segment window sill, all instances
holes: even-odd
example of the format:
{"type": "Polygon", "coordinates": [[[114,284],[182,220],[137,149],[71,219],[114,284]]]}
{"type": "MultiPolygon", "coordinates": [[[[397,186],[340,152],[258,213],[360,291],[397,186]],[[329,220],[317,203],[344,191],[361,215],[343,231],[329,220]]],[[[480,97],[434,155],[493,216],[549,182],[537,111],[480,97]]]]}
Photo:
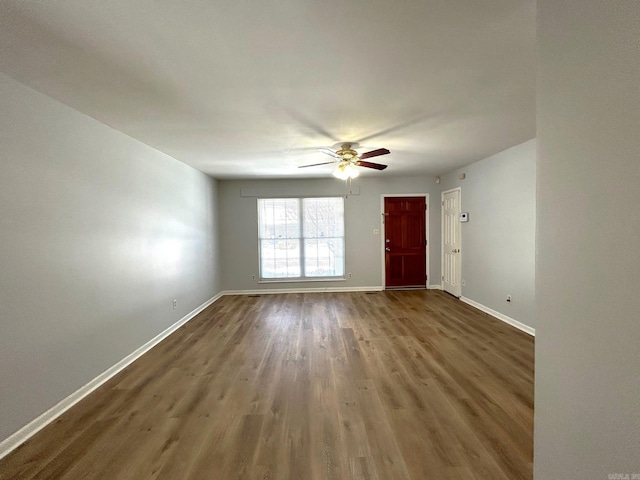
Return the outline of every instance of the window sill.
{"type": "Polygon", "coordinates": [[[341,282],[346,281],[346,277],[321,277],[312,279],[311,278],[283,279],[262,279],[258,280],[258,284],[284,283],[298,283],[321,282],[341,282]]]}

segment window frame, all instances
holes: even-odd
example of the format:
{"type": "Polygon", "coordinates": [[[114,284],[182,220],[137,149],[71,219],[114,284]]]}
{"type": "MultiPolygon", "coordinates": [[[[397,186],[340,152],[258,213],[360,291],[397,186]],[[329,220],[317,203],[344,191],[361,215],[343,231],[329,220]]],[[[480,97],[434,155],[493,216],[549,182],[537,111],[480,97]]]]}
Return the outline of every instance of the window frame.
{"type": "Polygon", "coordinates": [[[343,195],[317,196],[310,196],[297,196],[287,197],[283,196],[273,197],[259,197],[256,202],[257,216],[258,283],[276,283],[299,282],[346,281],[346,233],[345,210],[345,198],[343,195]],[[261,238],[261,200],[297,200],[298,212],[299,248],[300,276],[292,277],[263,277],[262,260],[262,240],[270,240],[270,238],[261,238]],[[304,213],[303,204],[305,199],[341,199],[342,205],[342,237],[323,237],[342,239],[342,275],[330,276],[305,276],[305,240],[309,239],[322,238],[320,237],[304,237],[304,213]]]}

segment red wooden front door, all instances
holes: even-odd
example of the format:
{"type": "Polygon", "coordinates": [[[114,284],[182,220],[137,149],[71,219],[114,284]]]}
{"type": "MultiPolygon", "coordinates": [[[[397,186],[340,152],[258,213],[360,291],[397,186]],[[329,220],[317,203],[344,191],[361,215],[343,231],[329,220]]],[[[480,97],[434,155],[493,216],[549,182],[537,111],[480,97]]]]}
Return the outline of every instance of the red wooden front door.
{"type": "Polygon", "coordinates": [[[426,240],[425,217],[426,204],[425,197],[385,197],[384,201],[385,247],[385,271],[386,287],[426,287],[426,240]]]}

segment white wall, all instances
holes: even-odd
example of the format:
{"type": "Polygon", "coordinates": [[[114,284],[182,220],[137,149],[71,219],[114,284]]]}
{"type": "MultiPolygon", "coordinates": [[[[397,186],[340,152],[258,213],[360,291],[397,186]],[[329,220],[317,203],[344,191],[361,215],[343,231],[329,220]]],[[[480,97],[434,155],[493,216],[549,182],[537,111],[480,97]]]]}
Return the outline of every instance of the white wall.
{"type": "Polygon", "coordinates": [[[430,206],[430,233],[432,258],[429,276],[439,284],[440,266],[439,258],[440,224],[439,189],[433,178],[414,178],[360,177],[352,184],[360,194],[349,195],[345,202],[346,272],[352,272],[353,278],[338,282],[271,283],[261,284],[251,279],[252,274],[258,275],[257,204],[257,196],[272,197],[282,196],[333,195],[346,191],[347,186],[345,182],[331,178],[307,180],[255,180],[239,181],[223,180],[219,181],[221,232],[223,286],[224,290],[244,290],[298,288],[334,288],[381,287],[383,269],[381,235],[372,235],[375,228],[381,229],[381,194],[412,193],[430,193],[431,199],[436,198],[435,205],[430,206]]]}
{"type": "Polygon", "coordinates": [[[216,181],[203,174],[0,74],[0,441],[8,436],[138,348],[220,290],[218,261],[216,181]],[[172,310],[172,299],[178,299],[178,309],[172,310]]]}
{"type": "Polygon", "coordinates": [[[640,474],[640,171],[640,3],[636,0],[538,0],[539,75],[538,80],[537,289],[538,309],[536,348],[535,475],[536,480],[579,479],[608,479],[610,474],[640,474]]]}
{"type": "Polygon", "coordinates": [[[462,289],[462,296],[488,307],[535,329],[535,237],[536,183],[536,140],[531,140],[524,143],[450,173],[442,177],[442,191],[461,186],[462,211],[469,212],[469,222],[461,224],[462,246],[462,278],[466,282],[462,289]],[[512,303],[506,302],[506,295],[512,295],[512,303]],[[466,179],[459,180],[459,173],[465,173],[466,179]]]}

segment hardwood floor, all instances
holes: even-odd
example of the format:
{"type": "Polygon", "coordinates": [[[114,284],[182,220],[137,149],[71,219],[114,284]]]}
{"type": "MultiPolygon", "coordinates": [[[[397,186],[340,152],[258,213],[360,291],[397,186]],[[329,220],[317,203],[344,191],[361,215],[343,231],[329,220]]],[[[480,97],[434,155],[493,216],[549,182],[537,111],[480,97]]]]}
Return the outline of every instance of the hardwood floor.
{"type": "Polygon", "coordinates": [[[388,291],[371,293],[319,293],[224,297],[1,461],[0,479],[276,479],[449,480],[456,479],[499,480],[531,479],[533,447],[533,338],[439,291],[388,291]]]}

